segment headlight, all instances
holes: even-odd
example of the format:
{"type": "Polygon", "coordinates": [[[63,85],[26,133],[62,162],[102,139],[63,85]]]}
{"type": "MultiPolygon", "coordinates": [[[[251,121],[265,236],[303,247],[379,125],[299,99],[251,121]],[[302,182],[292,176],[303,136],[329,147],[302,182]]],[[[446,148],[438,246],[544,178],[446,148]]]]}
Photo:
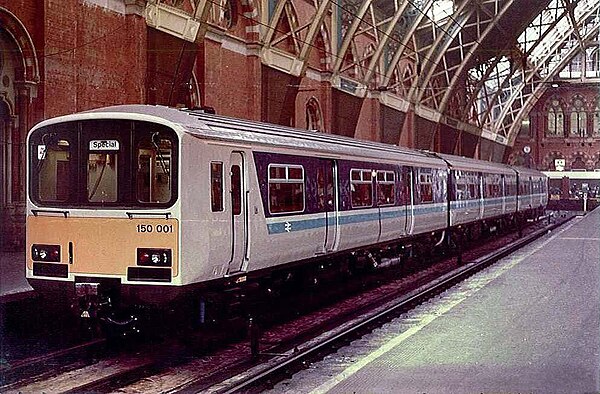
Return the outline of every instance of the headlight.
{"type": "Polygon", "coordinates": [[[36,244],[32,244],[32,258],[34,261],[53,262],[61,262],[60,249],[60,245],[52,245],[36,244]]]}
{"type": "Polygon", "coordinates": [[[138,248],[137,251],[137,265],[144,266],[169,267],[172,263],[172,253],[171,249],[160,249],[138,248]]]}

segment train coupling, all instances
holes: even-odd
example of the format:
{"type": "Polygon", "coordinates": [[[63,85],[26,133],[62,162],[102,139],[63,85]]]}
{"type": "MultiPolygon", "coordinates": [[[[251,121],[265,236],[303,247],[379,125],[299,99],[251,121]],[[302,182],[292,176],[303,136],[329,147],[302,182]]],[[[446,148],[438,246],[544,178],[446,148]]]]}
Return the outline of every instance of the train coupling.
{"type": "Polygon", "coordinates": [[[140,318],[138,313],[133,313],[131,308],[122,308],[118,302],[118,295],[115,288],[105,281],[100,280],[98,281],[81,281],[75,283],[75,301],[73,304],[73,310],[83,321],[87,321],[86,325],[90,326],[95,325],[103,328],[104,332],[112,337],[124,337],[140,333],[140,318]]]}
{"type": "Polygon", "coordinates": [[[73,308],[80,318],[89,319],[96,319],[100,310],[104,307],[110,304],[110,298],[104,299],[100,292],[100,283],[78,282],[80,283],[75,283],[75,293],[76,301],[73,305],[73,308]]]}

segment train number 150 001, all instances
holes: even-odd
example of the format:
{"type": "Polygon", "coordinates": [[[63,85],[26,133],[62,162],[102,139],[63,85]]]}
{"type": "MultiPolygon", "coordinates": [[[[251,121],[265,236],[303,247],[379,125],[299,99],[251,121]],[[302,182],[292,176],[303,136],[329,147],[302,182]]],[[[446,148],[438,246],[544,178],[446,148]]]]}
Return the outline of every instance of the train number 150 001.
{"type": "Polygon", "coordinates": [[[144,224],[138,224],[137,227],[137,232],[140,233],[172,233],[173,231],[173,225],[171,224],[160,225],[144,224]]]}

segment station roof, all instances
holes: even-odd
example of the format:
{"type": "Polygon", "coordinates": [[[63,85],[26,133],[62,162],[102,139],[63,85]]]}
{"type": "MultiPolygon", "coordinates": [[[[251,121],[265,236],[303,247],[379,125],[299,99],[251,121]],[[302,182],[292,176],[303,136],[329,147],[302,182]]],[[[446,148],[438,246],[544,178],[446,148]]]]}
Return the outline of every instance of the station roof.
{"type": "MultiPolygon", "coordinates": [[[[600,21],[600,0],[312,0],[301,5],[297,0],[248,0],[243,3],[254,10],[241,16],[254,26],[250,30],[258,34],[259,53],[264,64],[296,76],[306,76],[311,50],[316,47],[327,56],[323,70],[311,70],[320,80],[327,79],[336,88],[360,97],[377,96],[384,104],[405,112],[411,105],[419,116],[479,135],[502,144],[511,145],[532,108],[545,91],[558,83],[598,83],[600,79],[599,31],[600,21]],[[580,68],[569,67],[574,61],[580,68]]],[[[190,0],[148,0],[148,7],[182,7],[177,12],[184,12],[182,4],[194,3],[194,10],[187,15],[201,23],[211,23],[207,9],[223,7],[221,2],[198,2],[190,0]]],[[[159,19],[147,17],[147,24],[160,29],[159,19]]]]}

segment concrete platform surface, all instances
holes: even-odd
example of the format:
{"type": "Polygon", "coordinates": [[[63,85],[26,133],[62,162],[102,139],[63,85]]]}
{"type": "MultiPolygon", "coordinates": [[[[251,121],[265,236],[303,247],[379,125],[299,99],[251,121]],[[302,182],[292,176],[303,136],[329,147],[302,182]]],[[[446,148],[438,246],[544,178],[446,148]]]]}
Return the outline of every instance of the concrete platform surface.
{"type": "Polygon", "coordinates": [[[575,218],[564,228],[546,236],[379,329],[275,386],[271,392],[332,393],[589,393],[600,393],[600,208],[584,217],[575,218]]]}
{"type": "Polygon", "coordinates": [[[31,295],[33,291],[25,278],[25,256],[24,252],[19,253],[15,252],[0,252],[0,303],[31,295]]]}

